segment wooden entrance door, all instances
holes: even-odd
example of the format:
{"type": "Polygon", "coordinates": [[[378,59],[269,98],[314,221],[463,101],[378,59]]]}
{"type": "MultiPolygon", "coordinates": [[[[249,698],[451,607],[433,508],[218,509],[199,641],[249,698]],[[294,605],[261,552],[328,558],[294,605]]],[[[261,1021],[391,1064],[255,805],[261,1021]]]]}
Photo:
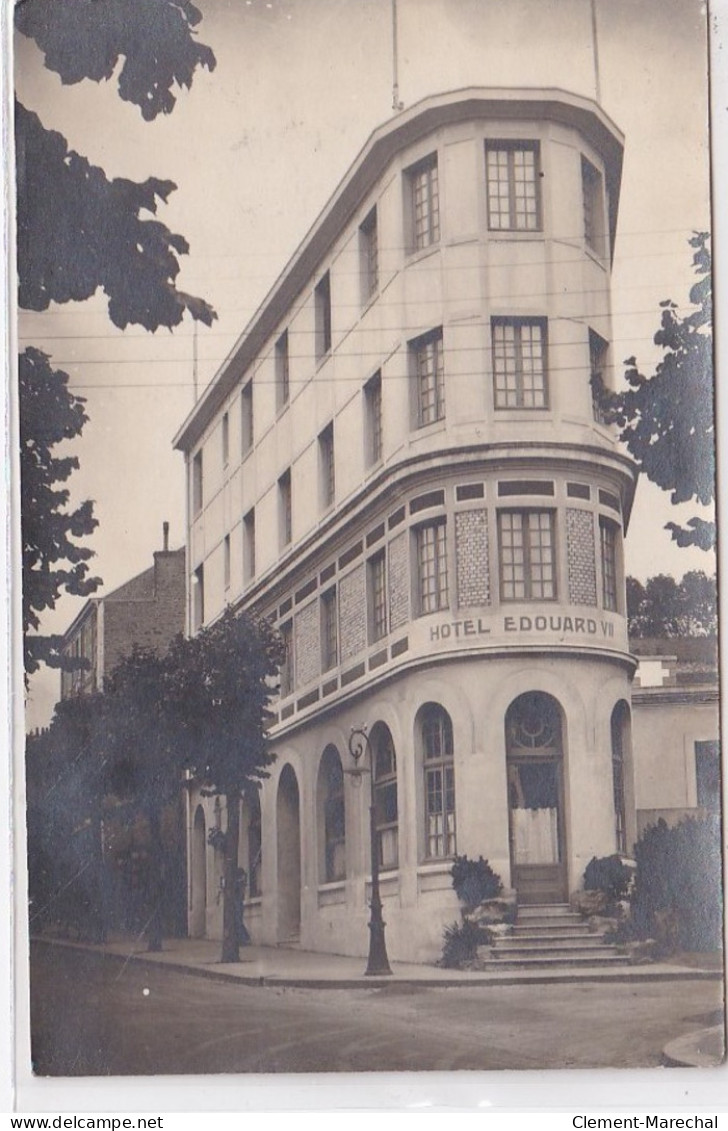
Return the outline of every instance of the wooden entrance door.
{"type": "Polygon", "coordinates": [[[562,729],[560,707],[552,697],[540,692],[531,692],[521,696],[511,704],[506,717],[506,726],[509,828],[512,879],[520,904],[563,902],[568,894],[565,842],[562,729]]]}

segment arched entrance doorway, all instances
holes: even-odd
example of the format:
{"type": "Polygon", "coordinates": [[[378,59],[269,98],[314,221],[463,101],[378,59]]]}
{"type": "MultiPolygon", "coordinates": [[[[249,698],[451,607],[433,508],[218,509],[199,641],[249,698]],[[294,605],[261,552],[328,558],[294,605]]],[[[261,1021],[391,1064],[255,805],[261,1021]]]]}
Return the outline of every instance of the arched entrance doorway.
{"type": "Polygon", "coordinates": [[[301,860],[300,837],[300,808],[299,789],[295,773],[291,765],[286,765],[280,775],[277,798],[277,848],[278,942],[285,945],[297,942],[300,936],[301,912],[301,860]]]}
{"type": "Polygon", "coordinates": [[[203,807],[198,805],[194,816],[192,833],[191,872],[191,903],[190,934],[196,938],[204,938],[206,933],[207,878],[206,857],[206,823],[203,807]]]}
{"type": "Polygon", "coordinates": [[[567,883],[563,775],[563,735],[561,707],[549,694],[534,691],[520,695],[508,708],[505,722],[509,816],[509,833],[512,879],[520,904],[535,904],[565,901],[567,897],[567,883]]]}

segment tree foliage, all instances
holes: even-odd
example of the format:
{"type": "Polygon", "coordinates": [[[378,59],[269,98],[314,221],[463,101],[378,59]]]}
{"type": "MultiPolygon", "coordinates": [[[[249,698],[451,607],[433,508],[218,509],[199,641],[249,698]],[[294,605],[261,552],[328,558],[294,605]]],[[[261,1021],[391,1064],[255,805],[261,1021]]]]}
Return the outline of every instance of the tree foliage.
{"type": "MultiPolygon", "coordinates": [[[[101,289],[107,297],[110,320],[122,329],[132,322],[151,330],[178,325],[186,312],[209,325],[216,314],[205,301],[176,289],[180,255],[188,254],[188,243],[155,217],[176,187],[173,182],[151,177],[140,184],[120,177],[109,181],[105,172],[71,149],[62,134],[45,128],[38,116],[16,101],[17,225],[18,291],[20,308],[42,312],[53,302],[83,301],[101,289]]],[[[44,54],[45,64],[67,84],[116,78],[120,97],[139,108],[145,121],[174,109],[177,89],[190,86],[198,67],[215,68],[214,53],[195,38],[202,13],[188,0],[20,0],[14,10],[16,31],[34,40],[44,54]]],[[[53,449],[63,440],[77,440],[86,421],[82,400],[67,391],[68,375],[53,370],[47,356],[31,347],[20,357],[21,481],[23,516],[23,604],[27,675],[44,662],[61,667],[60,638],[38,634],[42,612],[52,608],[61,592],[87,596],[100,582],[88,577],[86,563],[93,552],[74,541],[90,535],[96,526],[91,501],[69,511],[67,491],[57,489],[78,465],[74,456],[59,457],[53,449]]]]}
{"type": "Polygon", "coordinates": [[[675,827],[669,827],[663,819],[646,829],[634,848],[637,866],[632,904],[632,932],[639,938],[656,938],[663,952],[682,950],[703,952],[720,950],[722,945],[721,856],[720,819],[715,813],[700,819],[687,818],[675,827]]]}
{"type": "Polygon", "coordinates": [[[90,500],[69,509],[69,490],[61,486],[78,466],[77,456],[57,454],[58,446],[79,436],[87,419],[83,399],[69,392],[67,373],[52,368],[48,356],[30,346],[19,357],[20,448],[24,652],[26,673],[31,674],[44,662],[53,667],[68,666],[61,652],[62,637],[38,634],[42,612],[52,608],[62,591],[79,596],[88,596],[101,584],[99,578],[90,576],[88,563],[94,552],[76,541],[92,533],[97,524],[90,500]]]}
{"type": "MultiPolygon", "coordinates": [[[[619,426],[622,441],[647,477],[662,489],[670,491],[673,505],[693,501],[705,506],[713,504],[715,487],[715,448],[712,319],[711,256],[708,233],[698,232],[688,241],[694,250],[693,264],[697,280],[688,294],[693,310],[683,316],[673,300],[663,300],[659,331],[654,334],[654,342],[665,351],[652,376],[641,374],[634,357],[627,359],[625,376],[629,389],[614,394],[600,388],[599,397],[608,419],[619,426]]],[[[715,545],[715,524],[695,515],[683,527],[673,521],[665,525],[679,546],[696,546],[708,550],[715,545]]]]}
{"type": "Polygon", "coordinates": [[[95,693],[69,697],[57,703],[51,726],[39,736],[29,737],[26,747],[26,776],[28,796],[28,854],[32,928],[54,923],[99,943],[105,939],[105,892],[102,843],[103,800],[107,792],[109,763],[106,751],[106,730],[103,695],[95,693]]]}
{"type": "MultiPolygon", "coordinates": [[[[69,148],[63,135],[44,128],[38,116],[16,102],[19,303],[22,308],[45,311],[50,303],[87,299],[101,287],[108,298],[110,319],[120,328],[135,322],[150,330],[177,325],[186,311],[209,325],[215,314],[207,303],[175,289],[180,255],[189,252],[187,242],[156,219],[142,217],[142,213],[156,214],[158,202],[166,202],[176,185],[153,177],[140,184],[119,177],[109,182],[103,171],[69,148]]],[[[188,0],[23,0],[15,8],[15,29],[35,41],[43,52],[46,65],[66,83],[110,80],[116,71],[120,97],[138,107],[146,121],[173,110],[176,87],[190,87],[197,67],[215,68],[215,58],[210,48],[197,42],[194,32],[202,13],[188,0]]]]}
{"type": "Polygon", "coordinates": [[[224,796],[227,813],[227,827],[225,835],[222,962],[239,960],[234,901],[238,860],[240,802],[246,790],[259,788],[261,781],[269,776],[268,768],[274,760],[266,736],[270,700],[276,688],[278,673],[283,656],[280,638],[268,621],[227,610],[220,619],[190,639],[178,639],[169,651],[174,680],[169,692],[171,709],[179,723],[188,766],[207,793],[224,796]]]}
{"type": "Polygon", "coordinates": [[[191,87],[194,71],[201,66],[213,71],[216,60],[210,48],[196,42],[194,30],[201,20],[201,12],[187,0],[71,0],[20,0],[15,9],[15,25],[17,30],[35,41],[44,54],[46,67],[59,75],[65,84],[75,84],[87,78],[97,82],[111,79],[121,59],[118,81],[119,97],[138,106],[147,121],[161,113],[170,113],[175,105],[174,86],[191,87]]]}
{"type": "Polygon", "coordinates": [[[120,177],[109,181],[103,170],[68,148],[65,138],[57,132],[44,129],[37,115],[16,104],[18,200],[18,302],[23,309],[45,311],[52,302],[85,301],[101,288],[107,297],[110,321],[122,329],[132,322],[150,330],[177,325],[186,311],[209,325],[215,316],[207,302],[177,290],[174,283],[180,268],[177,256],[189,252],[188,243],[156,219],[142,218],[144,213],[156,214],[159,201],[166,202],[176,185],[153,177],[140,184],[120,177]]]}
{"type": "MultiPolygon", "coordinates": [[[[40,814],[29,842],[33,858],[48,867],[46,826],[66,830],[62,839],[68,843],[70,826],[99,825],[104,801],[124,802],[130,813],[141,814],[149,825],[151,875],[143,917],[150,950],[161,949],[165,887],[165,850],[161,834],[163,809],[178,797],[185,771],[189,770],[208,795],[222,795],[226,801],[227,827],[224,834],[225,874],[223,961],[235,961],[239,958],[234,901],[238,851],[240,804],[246,790],[258,789],[274,759],[266,737],[269,701],[276,689],[283,648],[278,635],[268,622],[229,611],[193,638],[177,637],[164,655],[136,646],[106,678],[103,691],[60,701],[50,728],[39,746],[57,781],[68,783],[62,807],[51,816],[43,810],[42,769],[35,760],[33,812],[40,814]]],[[[103,888],[99,832],[94,842],[91,891],[103,888]]],[[[64,884],[67,868],[54,883],[56,891],[64,884]]],[[[49,887],[45,881],[35,887],[49,887]]]]}
{"type": "Polygon", "coordinates": [[[626,582],[629,635],[635,638],[656,637],[686,637],[715,636],[717,632],[717,589],[715,577],[709,577],[702,571],[689,571],[679,583],[673,577],[661,574],[648,579],[644,585],[634,578],[628,577],[626,582]]]}
{"type": "Polygon", "coordinates": [[[150,846],[151,887],[145,919],[149,951],[162,950],[163,910],[167,884],[165,847],[162,832],[164,810],[179,796],[185,763],[182,745],[177,740],[177,720],[171,708],[169,692],[174,676],[169,653],[161,656],[151,649],[135,646],[130,654],[122,659],[105,682],[103,697],[105,707],[106,741],[112,768],[109,777],[109,790],[119,799],[128,802],[147,822],[150,846]]]}

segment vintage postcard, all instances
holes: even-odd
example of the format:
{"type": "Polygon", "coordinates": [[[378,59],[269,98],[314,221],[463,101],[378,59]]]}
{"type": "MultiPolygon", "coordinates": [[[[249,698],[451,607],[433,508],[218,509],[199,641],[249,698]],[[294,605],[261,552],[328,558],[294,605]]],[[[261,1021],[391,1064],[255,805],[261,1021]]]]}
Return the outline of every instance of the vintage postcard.
{"type": "Polygon", "coordinates": [[[709,10],[698,0],[342,0],[23,0],[15,8],[19,425],[26,689],[27,902],[30,985],[29,1072],[40,1078],[652,1068],[709,1069],[725,1058],[709,91],[709,10]]]}

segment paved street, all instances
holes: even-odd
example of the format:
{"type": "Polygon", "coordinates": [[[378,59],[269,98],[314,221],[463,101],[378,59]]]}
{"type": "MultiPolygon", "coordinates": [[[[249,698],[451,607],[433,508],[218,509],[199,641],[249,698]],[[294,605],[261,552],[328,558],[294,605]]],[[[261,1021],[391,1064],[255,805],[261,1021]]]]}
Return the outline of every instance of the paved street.
{"type": "Polygon", "coordinates": [[[31,1009],[35,1071],[42,1075],[101,1075],[170,1073],[532,1069],[538,1068],[645,1067],[659,1064],[663,1047],[673,1038],[714,1022],[722,994],[720,981],[518,986],[417,987],[394,982],[382,989],[312,989],[226,984],[170,970],[152,968],[85,951],[34,945],[31,949],[31,1009]]]}

